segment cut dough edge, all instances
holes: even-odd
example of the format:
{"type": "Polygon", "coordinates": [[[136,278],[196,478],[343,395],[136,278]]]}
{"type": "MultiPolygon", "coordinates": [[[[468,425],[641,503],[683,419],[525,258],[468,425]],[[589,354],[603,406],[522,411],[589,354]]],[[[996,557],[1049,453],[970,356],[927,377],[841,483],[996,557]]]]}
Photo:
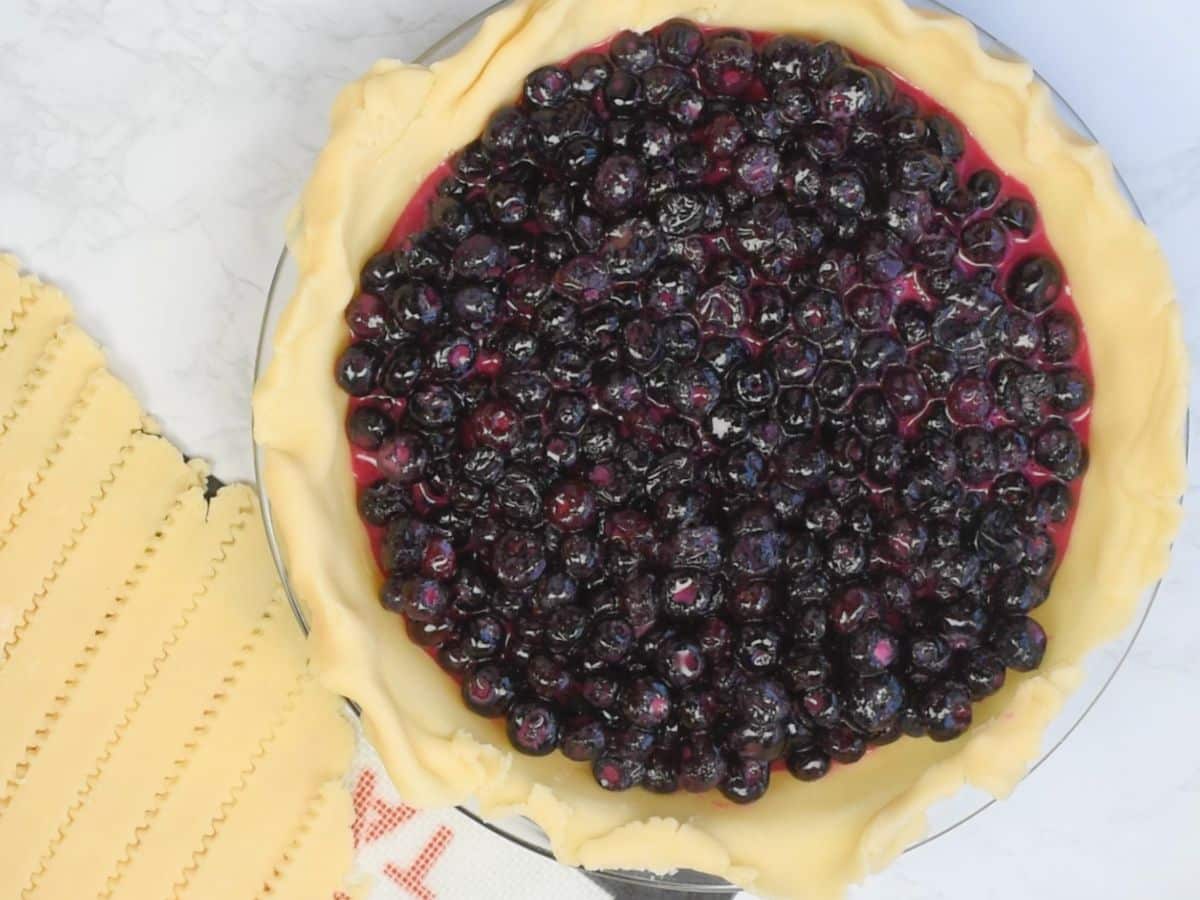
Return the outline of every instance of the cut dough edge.
{"type": "Polygon", "coordinates": [[[0,742],[0,833],[7,850],[0,891],[5,897],[60,897],[82,891],[132,898],[202,896],[191,887],[218,883],[238,896],[253,896],[268,884],[287,883],[302,845],[305,889],[323,897],[343,889],[352,861],[352,809],[344,780],[353,750],[353,731],[340,697],[317,685],[306,667],[305,644],[278,583],[253,490],[238,484],[207,494],[207,465],[184,457],[165,440],[126,387],[108,372],[100,348],[74,324],[70,303],[60,291],[23,272],[15,257],[0,255],[0,583],[6,587],[0,598],[0,696],[15,713],[0,742]],[[98,849],[113,842],[112,823],[146,819],[135,834],[151,854],[129,857],[154,877],[129,885],[106,877],[120,859],[98,849]],[[182,789],[170,811],[178,828],[145,799],[148,788],[173,778],[182,789]],[[259,620],[272,622],[249,646],[242,642],[259,620]],[[221,740],[203,739],[219,722],[221,740]],[[256,677],[239,690],[236,676],[256,677]],[[194,766],[176,766],[190,752],[194,766]],[[307,840],[316,827],[324,840],[307,840]]]}

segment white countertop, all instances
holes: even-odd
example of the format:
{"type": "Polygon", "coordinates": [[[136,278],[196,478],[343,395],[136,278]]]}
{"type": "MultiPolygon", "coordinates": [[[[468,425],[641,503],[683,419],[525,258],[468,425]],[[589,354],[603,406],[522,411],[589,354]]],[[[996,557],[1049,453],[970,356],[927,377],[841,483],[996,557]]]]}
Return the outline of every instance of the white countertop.
{"type": "MultiPolygon", "coordinates": [[[[248,407],[254,351],[265,292],[281,243],[282,222],[324,137],[328,110],[338,87],[380,56],[411,57],[484,3],[479,0],[79,0],[73,2],[9,1],[0,33],[0,249],[15,252],[35,271],[68,289],[88,330],[107,346],[113,365],[188,453],[209,458],[225,480],[252,477],[248,407]]],[[[1058,898],[1193,898],[1200,895],[1200,753],[1200,607],[1192,594],[1200,578],[1200,521],[1193,516],[1176,545],[1174,563],[1142,637],[1118,679],[1074,736],[1006,802],[904,859],[854,894],[863,900],[1058,898]]],[[[1192,359],[1200,359],[1200,256],[1195,245],[1200,217],[1200,62],[1194,30],[1182,24],[1191,0],[949,0],[951,5],[1027,56],[1088,122],[1115,159],[1171,259],[1187,320],[1192,359]]],[[[1197,505],[1194,483],[1186,504],[1197,505]]]]}

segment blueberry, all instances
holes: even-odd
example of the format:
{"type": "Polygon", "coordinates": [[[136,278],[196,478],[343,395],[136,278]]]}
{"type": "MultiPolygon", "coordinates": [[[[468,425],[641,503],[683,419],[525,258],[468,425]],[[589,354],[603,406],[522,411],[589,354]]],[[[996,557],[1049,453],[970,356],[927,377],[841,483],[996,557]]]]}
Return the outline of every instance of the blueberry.
{"type": "Polygon", "coordinates": [[[833,42],[825,41],[809,48],[803,63],[803,77],[805,82],[811,86],[820,86],[825,84],[845,65],[849,62],[849,57],[845,49],[833,42]]]}
{"type": "Polygon", "coordinates": [[[355,338],[375,341],[388,338],[394,330],[395,324],[385,303],[376,294],[362,293],[356,296],[347,306],[344,312],[346,322],[355,338]]]}
{"type": "Polygon", "coordinates": [[[1015,267],[1008,281],[1007,291],[1010,301],[1022,310],[1035,315],[1046,311],[1057,301],[1062,289],[1062,274],[1058,264],[1046,256],[1035,256],[1024,260],[1015,267]]]}
{"type": "Polygon", "coordinates": [[[608,618],[597,623],[593,628],[590,640],[590,648],[595,657],[605,663],[618,663],[625,659],[632,650],[635,636],[632,626],[628,621],[618,618],[608,618]]]}
{"type": "Polygon", "coordinates": [[[391,610],[402,612],[410,621],[418,623],[433,623],[440,622],[446,614],[450,601],[450,596],[445,586],[434,580],[417,578],[407,578],[400,580],[393,578],[386,581],[381,594],[382,605],[391,610]]]}
{"type": "Polygon", "coordinates": [[[895,432],[897,426],[896,418],[883,392],[879,389],[869,388],[859,392],[855,397],[852,406],[853,422],[868,439],[895,432]]]}
{"type": "Polygon", "coordinates": [[[415,573],[420,566],[425,544],[429,536],[429,527],[421,520],[409,515],[395,516],[389,523],[381,547],[381,554],[385,570],[389,572],[409,574],[415,573]]]}
{"type": "Polygon", "coordinates": [[[762,48],[760,59],[760,70],[763,80],[770,85],[777,85],[797,82],[804,77],[811,47],[807,42],[800,38],[788,35],[779,35],[771,38],[762,48]]]}
{"type": "Polygon", "coordinates": [[[1014,473],[1023,468],[1030,458],[1032,452],[1030,439],[1023,431],[1010,427],[1002,427],[995,430],[992,434],[996,452],[997,467],[1000,472],[1014,473]]]}
{"type": "Polygon", "coordinates": [[[585,53],[576,57],[570,64],[568,68],[574,80],[573,86],[576,92],[582,94],[590,94],[606,84],[612,73],[612,67],[605,57],[596,53],[585,53]]]}
{"type": "Polygon", "coordinates": [[[1010,198],[1001,205],[996,213],[997,218],[1007,227],[1025,237],[1029,237],[1035,229],[1037,222],[1037,213],[1032,204],[1022,198],[1010,198]]]}
{"type": "Polygon", "coordinates": [[[485,613],[471,619],[466,625],[463,632],[463,645],[465,654],[471,659],[482,660],[493,658],[502,652],[507,638],[507,632],[503,623],[498,617],[485,613]]]}
{"type": "MultiPolygon", "coordinates": [[[[459,324],[472,331],[482,331],[492,325],[497,315],[499,301],[495,290],[482,285],[469,285],[461,288],[451,297],[451,308],[453,316],[459,324]]],[[[385,388],[387,383],[385,374],[385,388]]]]}
{"type": "Polygon", "coordinates": [[[513,158],[525,148],[529,138],[529,125],[527,117],[516,107],[503,107],[493,114],[485,127],[481,140],[483,148],[490,154],[500,158],[513,158]]]}
{"type": "Polygon", "coordinates": [[[777,630],[769,626],[757,623],[748,623],[739,631],[735,653],[737,660],[749,672],[764,672],[773,669],[780,660],[783,637],[777,630]]]}
{"type": "Polygon", "coordinates": [[[942,607],[940,618],[939,633],[955,651],[974,649],[979,646],[990,623],[990,618],[986,609],[982,605],[965,600],[942,607]]]}
{"type": "Polygon", "coordinates": [[[1077,368],[1063,368],[1051,373],[1052,394],[1049,401],[1056,410],[1066,413],[1079,412],[1091,399],[1091,390],[1089,379],[1077,368]]]}
{"type": "Polygon", "coordinates": [[[985,379],[970,375],[960,377],[952,383],[947,399],[947,410],[956,422],[966,425],[981,425],[986,421],[991,411],[993,401],[990,387],[985,379]]]}
{"type": "Polygon", "coordinates": [[[866,626],[852,634],[847,645],[846,657],[849,664],[857,673],[864,675],[873,675],[878,674],[894,665],[900,656],[900,643],[896,636],[878,626],[866,626]]]}
{"type": "Polygon", "coordinates": [[[953,355],[939,347],[928,345],[917,351],[915,358],[918,370],[930,394],[936,397],[945,396],[959,374],[959,364],[953,355]]]}
{"type": "Polygon", "coordinates": [[[756,65],[755,53],[750,43],[735,35],[718,35],[709,39],[698,60],[698,69],[701,82],[706,89],[720,95],[735,96],[744,93],[753,82],[756,65]]]}
{"type": "Polygon", "coordinates": [[[915,682],[924,683],[948,671],[953,660],[952,649],[946,640],[936,635],[919,635],[910,642],[908,654],[909,678],[915,682]]]}
{"type": "Polygon", "coordinates": [[[788,753],[786,760],[788,770],[797,779],[803,781],[817,781],[828,773],[830,766],[830,758],[825,752],[814,747],[805,746],[799,747],[788,753]]]}
{"type": "Polygon", "coordinates": [[[720,586],[705,574],[684,570],[673,570],[665,575],[661,582],[661,605],[666,615],[672,618],[698,620],[710,615],[724,603],[724,593],[720,586]]]}
{"type": "Polygon", "coordinates": [[[646,769],[642,761],[628,756],[604,754],[596,758],[592,765],[593,776],[599,786],[606,790],[615,791],[627,790],[641,783],[645,777],[646,769]]]}
{"type": "Polygon", "coordinates": [[[972,700],[979,701],[997,692],[1004,685],[1006,676],[1005,665],[997,655],[985,649],[981,649],[970,652],[963,665],[962,677],[972,700]]]}
{"type": "Polygon", "coordinates": [[[523,588],[532,585],[544,573],[546,566],[544,547],[534,534],[518,531],[509,531],[502,535],[492,550],[492,565],[496,576],[505,587],[512,588],[523,588]]]}
{"type": "Polygon", "coordinates": [[[995,218],[984,218],[973,223],[963,230],[961,252],[968,261],[982,265],[992,265],[1002,261],[1008,250],[1008,234],[1002,224],[995,218]]]}
{"type": "Polygon", "coordinates": [[[411,510],[411,491],[408,486],[382,479],[372,484],[361,493],[358,500],[358,509],[363,518],[370,524],[384,527],[390,520],[411,510]]]}
{"type": "Polygon", "coordinates": [[[360,286],[365,293],[381,296],[387,294],[396,287],[406,270],[401,256],[395,252],[384,250],[374,255],[367,262],[360,273],[360,286]]]}
{"type": "Polygon", "coordinates": [[[1001,178],[994,171],[987,169],[980,169],[972,174],[967,181],[966,189],[975,207],[980,210],[987,209],[995,204],[1002,188],[1001,178]]]}
{"type": "Polygon", "coordinates": [[[762,797],[768,789],[771,769],[768,761],[743,758],[731,764],[719,786],[722,793],[728,800],[738,804],[752,803],[762,797]]]}
{"type": "Polygon", "coordinates": [[[347,434],[350,441],[355,447],[369,451],[376,450],[392,435],[394,428],[392,420],[380,409],[369,406],[360,406],[351,413],[347,425],[347,434]]]}
{"type": "Polygon", "coordinates": [[[866,564],[866,551],[860,538],[852,533],[842,532],[829,539],[826,550],[826,565],[831,574],[839,578],[849,578],[862,573],[866,564]]]}
{"type": "Polygon", "coordinates": [[[945,116],[936,115],[929,118],[926,123],[927,129],[927,143],[946,160],[953,162],[961,158],[965,151],[965,145],[962,133],[958,126],[945,116]]]}
{"type": "Polygon", "coordinates": [[[1010,668],[1023,672],[1031,671],[1040,665],[1044,656],[1046,647],[1046,633],[1036,621],[1026,616],[1015,616],[1000,623],[993,634],[991,646],[1004,664],[1010,668]]]}
{"type": "Polygon", "coordinates": [[[737,690],[735,706],[738,713],[744,721],[761,726],[783,723],[791,711],[791,701],[785,688],[780,682],[768,679],[754,679],[743,683],[737,690]]]}
{"type": "Polygon", "coordinates": [[[734,171],[739,184],[754,197],[763,197],[774,191],[781,174],[781,161],[777,150],[768,144],[752,143],[742,148],[737,154],[734,160],[734,171]]]}
{"type": "Polygon", "coordinates": [[[882,392],[894,413],[899,416],[911,416],[925,408],[928,397],[924,384],[917,372],[909,367],[896,366],[886,370],[882,382],[882,392]]]}
{"type": "Polygon", "coordinates": [[[575,761],[588,762],[595,760],[601,755],[605,746],[605,730],[598,720],[588,717],[573,723],[564,729],[560,743],[560,749],[567,758],[575,761]]]}
{"type": "Polygon", "coordinates": [[[1069,481],[1081,475],[1086,468],[1087,460],[1086,452],[1073,429],[1063,422],[1052,422],[1038,432],[1034,442],[1034,456],[1038,463],[1060,478],[1069,481]]]}
{"type": "Polygon", "coordinates": [[[678,788],[678,776],[671,752],[660,750],[651,755],[645,762],[642,783],[642,787],[654,793],[665,794],[674,793],[678,788]]]}
{"type": "Polygon", "coordinates": [[[750,722],[743,722],[733,726],[726,735],[723,742],[726,750],[739,759],[770,762],[780,757],[786,748],[787,736],[785,726],[780,722],[772,722],[761,724],[750,722]]]}
{"type": "Polygon", "coordinates": [[[607,158],[599,166],[593,185],[597,198],[607,209],[614,212],[628,209],[639,201],[645,176],[644,167],[632,156],[618,154],[607,158]]]}
{"type": "Polygon", "coordinates": [[[513,702],[516,689],[516,682],[511,672],[496,663],[484,663],[468,670],[462,681],[462,695],[466,704],[473,712],[486,717],[496,717],[504,715],[513,702]]]}
{"type": "Polygon", "coordinates": [[[878,598],[869,589],[859,586],[853,586],[846,589],[834,600],[829,612],[829,621],[834,630],[842,634],[850,634],[864,625],[878,618],[879,612],[878,598]]]}
{"type": "Polygon", "coordinates": [[[947,681],[931,685],[918,700],[916,709],[921,722],[928,730],[929,736],[936,741],[947,741],[961,736],[972,723],[972,709],[970,696],[965,686],[953,681],[947,681]]]}
{"type": "Polygon", "coordinates": [[[1046,314],[1041,320],[1043,349],[1048,359],[1054,362],[1067,362],[1078,352],[1080,344],[1079,322],[1069,313],[1061,310],[1055,310],[1046,314]]]}
{"type": "Polygon", "coordinates": [[[916,148],[902,151],[896,159],[893,174],[896,182],[901,188],[911,191],[927,189],[933,186],[941,176],[944,164],[938,156],[928,151],[916,148]]]}
{"type": "Polygon", "coordinates": [[[667,564],[682,568],[696,569],[704,571],[714,571],[721,566],[722,556],[720,533],[716,527],[682,527],[664,546],[667,564]]]}
{"type": "Polygon", "coordinates": [[[666,683],[650,678],[640,678],[635,680],[623,691],[622,708],[627,721],[636,728],[653,729],[662,725],[670,718],[672,709],[670,691],[666,683]]]}
{"type": "Polygon", "coordinates": [[[611,42],[609,53],[612,60],[618,67],[635,74],[640,74],[654,65],[658,57],[657,45],[654,37],[647,34],[639,34],[628,29],[616,35],[611,42]]]}
{"type": "Polygon", "coordinates": [[[719,785],[726,773],[726,764],[712,741],[703,736],[696,736],[684,742],[679,749],[679,758],[678,771],[680,787],[686,791],[698,793],[709,790],[719,785]]]}
{"type": "Polygon", "coordinates": [[[729,600],[729,607],[730,613],[735,619],[746,622],[766,619],[771,611],[774,604],[774,594],[770,585],[763,582],[750,582],[738,588],[731,596],[729,600]]]}
{"type": "MultiPolygon", "coordinates": [[[[828,684],[832,674],[832,664],[826,656],[817,651],[802,651],[793,653],[786,658],[782,665],[782,675],[792,690],[800,693],[828,684]]],[[[821,610],[822,620],[819,624],[823,634],[824,614],[821,610]]],[[[819,643],[821,635],[816,635],[816,639],[819,643]]]]}
{"type": "Polygon", "coordinates": [[[370,393],[375,388],[382,360],[381,352],[372,343],[361,341],[347,348],[338,359],[335,372],[337,383],[348,394],[355,397],[361,397],[370,393]]]}
{"type": "MultiPolygon", "coordinates": [[[[465,239],[455,250],[452,257],[452,265],[456,274],[463,278],[481,281],[495,281],[504,273],[508,260],[508,252],[502,243],[493,236],[483,233],[478,233],[465,239]]],[[[418,317],[424,325],[429,315],[421,313],[418,317]]]]}
{"type": "Polygon", "coordinates": [[[875,110],[881,99],[881,85],[870,71],[850,62],[841,66],[819,93],[819,107],[825,120],[832,122],[844,122],[854,120],[875,110]]]}
{"type": "Polygon", "coordinates": [[[852,367],[847,363],[829,362],[822,366],[814,382],[814,387],[817,399],[827,409],[837,409],[843,406],[854,391],[856,381],[852,367]]]}
{"type": "Polygon", "coordinates": [[[571,73],[557,66],[545,66],[536,70],[526,77],[523,94],[532,105],[542,107],[560,107],[568,98],[573,87],[573,83],[571,73]]]}
{"type": "Polygon", "coordinates": [[[519,751],[528,755],[541,756],[549,754],[557,747],[560,736],[560,724],[557,715],[549,705],[533,702],[522,702],[512,706],[507,715],[507,732],[510,743],[519,751]]]}
{"type": "Polygon", "coordinates": [[[694,23],[680,19],[673,19],[663,24],[658,30],[657,37],[659,58],[673,65],[687,67],[693,64],[705,44],[702,31],[694,23]]]}
{"type": "Polygon", "coordinates": [[[658,655],[658,670],[667,681],[676,687],[685,687],[695,683],[704,675],[705,663],[701,647],[695,641],[681,637],[672,637],[661,644],[658,655]]]}
{"type": "Polygon", "coordinates": [[[608,292],[611,282],[610,275],[600,259],[586,255],[580,255],[566,262],[555,274],[554,287],[562,295],[583,305],[590,306],[602,300],[608,292]]]}
{"type": "Polygon", "coordinates": [[[1067,487],[1061,481],[1051,480],[1042,484],[1038,491],[1031,513],[1035,522],[1043,526],[1053,523],[1060,523],[1066,520],[1070,514],[1073,502],[1067,487]]]}

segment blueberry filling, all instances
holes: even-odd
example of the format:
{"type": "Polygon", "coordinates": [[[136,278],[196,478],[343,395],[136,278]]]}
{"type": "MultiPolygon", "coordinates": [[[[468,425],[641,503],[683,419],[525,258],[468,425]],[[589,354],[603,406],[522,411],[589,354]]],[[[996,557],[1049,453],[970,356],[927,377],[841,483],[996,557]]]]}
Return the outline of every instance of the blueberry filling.
{"type": "Polygon", "coordinates": [[[1035,619],[1067,540],[1086,460],[1091,387],[1085,341],[1065,277],[1024,188],[995,169],[969,134],[925,96],[833,43],[705,29],[676,19],[646,34],[622,32],[607,47],[531,73],[517,102],[494,113],[481,136],[430,178],[383,249],[367,262],[345,316],[352,337],[333,374],[351,400],[347,425],[364,519],[386,578],[380,600],[460,684],[464,703],[478,715],[503,719],[511,746],[533,756],[560,750],[608,790],[719,791],[732,803],[757,801],[775,776],[810,781],[904,735],[950,741],[970,727],[974,705],[1042,662],[1048,636],[1035,619]]]}

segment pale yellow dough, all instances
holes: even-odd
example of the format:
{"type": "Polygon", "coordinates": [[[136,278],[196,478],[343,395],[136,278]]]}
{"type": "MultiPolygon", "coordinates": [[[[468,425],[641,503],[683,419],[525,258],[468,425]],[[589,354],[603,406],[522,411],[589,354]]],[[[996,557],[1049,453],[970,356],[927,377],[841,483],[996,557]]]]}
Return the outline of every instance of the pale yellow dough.
{"type": "Polygon", "coordinates": [[[968,23],[955,17],[914,12],[897,0],[613,0],[523,0],[493,15],[464,50],[429,69],[385,60],[341,93],[333,113],[332,132],[304,194],[289,237],[301,279],[275,337],[275,358],[255,397],[257,439],[266,451],[266,475],[293,582],[311,617],[316,663],[324,683],[360,703],[366,728],[406,801],[449,805],[476,796],[487,814],[522,812],[542,825],[562,862],[593,867],[698,868],[767,894],[812,898],[837,897],[847,884],[886,864],[924,832],[927,808],[968,783],[1004,796],[1039,752],[1041,733],[1075,683],[1085,654],[1126,627],[1142,591],[1162,573],[1180,516],[1186,376],[1179,316],[1164,256],[1119,194],[1107,157],[1061,124],[1027,64],[986,55],[968,23]],[[646,29],[676,15],[707,23],[831,38],[895,70],[957,114],[1000,166],[1030,186],[1067,272],[1089,336],[1096,384],[1089,470],[1070,548],[1039,617],[1051,638],[1044,664],[1035,675],[1009,678],[1008,687],[976,710],[976,726],[956,743],[904,739],[812,785],[777,777],[763,801],[740,809],[709,796],[604,793],[585,768],[557,755],[535,759],[509,753],[500,725],[467,712],[452,681],[406,637],[399,618],[381,609],[376,600],[379,577],[357,517],[343,426],[346,404],[330,373],[346,338],[340,311],[355,291],[357,271],[379,246],[418,185],[445,158],[477,136],[491,111],[516,97],[526,72],[564,58],[625,28],[646,29]]]}
{"type": "Polygon", "coordinates": [[[343,780],[354,744],[342,702],[307,671],[304,645],[274,570],[253,492],[246,486],[228,487],[206,500],[204,464],[188,461],[153,428],[130,391],[107,371],[101,349],[73,323],[71,306],[59,291],[19,272],[15,259],[0,256],[0,708],[5,711],[0,737],[0,896],[14,900],[108,897],[132,900],[232,897],[330,898],[341,887],[352,860],[351,805],[343,780]]]}

